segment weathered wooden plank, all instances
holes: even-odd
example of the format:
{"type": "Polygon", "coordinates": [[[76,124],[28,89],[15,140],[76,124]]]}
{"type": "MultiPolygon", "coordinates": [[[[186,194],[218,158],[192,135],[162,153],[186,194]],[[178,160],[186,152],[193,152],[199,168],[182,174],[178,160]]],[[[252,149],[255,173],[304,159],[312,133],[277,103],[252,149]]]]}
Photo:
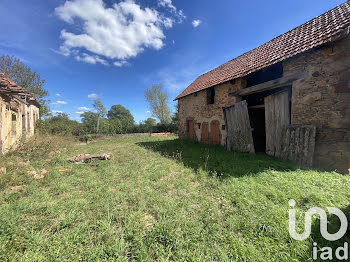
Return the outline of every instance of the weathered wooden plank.
{"type": "Polygon", "coordinates": [[[221,140],[220,127],[220,122],[216,120],[215,120],[210,123],[210,132],[209,143],[212,144],[220,144],[221,140]]]}
{"type": "Polygon", "coordinates": [[[265,107],[266,141],[266,153],[269,155],[279,157],[281,153],[282,130],[284,126],[290,124],[290,117],[289,96],[288,91],[283,91],[264,98],[265,107]]]}
{"type": "Polygon", "coordinates": [[[269,155],[274,155],[274,142],[273,144],[274,136],[274,129],[275,131],[274,122],[274,104],[272,98],[272,96],[267,96],[269,97],[265,97],[264,101],[265,107],[265,116],[266,136],[266,153],[269,155]]]}
{"type": "Polygon", "coordinates": [[[209,132],[208,128],[208,124],[207,122],[203,122],[201,128],[201,141],[202,143],[207,144],[209,143],[209,136],[208,132],[209,132]]]}
{"type": "Polygon", "coordinates": [[[283,128],[281,153],[280,158],[291,161],[301,165],[312,166],[315,146],[316,127],[309,125],[288,125],[283,128]]]}
{"type": "Polygon", "coordinates": [[[247,88],[241,89],[235,92],[228,94],[231,96],[244,96],[252,94],[269,90],[285,86],[292,83],[294,81],[302,78],[304,73],[298,73],[300,74],[295,74],[288,76],[283,77],[273,80],[269,81],[253,86],[247,88]]]}
{"type": "Polygon", "coordinates": [[[227,149],[240,152],[248,152],[253,153],[255,152],[251,129],[248,112],[247,106],[247,102],[244,100],[229,107],[224,109],[225,113],[225,118],[227,130],[227,137],[226,141],[227,145],[227,149]]]}

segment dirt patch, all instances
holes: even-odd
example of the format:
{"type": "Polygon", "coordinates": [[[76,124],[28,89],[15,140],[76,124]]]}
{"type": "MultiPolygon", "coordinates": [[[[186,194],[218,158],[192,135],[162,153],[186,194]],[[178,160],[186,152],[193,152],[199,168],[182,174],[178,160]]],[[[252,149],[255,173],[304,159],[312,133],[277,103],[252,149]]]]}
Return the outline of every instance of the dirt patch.
{"type": "Polygon", "coordinates": [[[150,229],[148,228],[152,227],[156,220],[151,214],[147,213],[145,213],[143,217],[143,220],[147,229],[150,229]]]}
{"type": "Polygon", "coordinates": [[[16,192],[21,190],[27,187],[25,186],[27,185],[17,185],[19,186],[14,186],[10,187],[10,189],[12,192],[16,192]]]}

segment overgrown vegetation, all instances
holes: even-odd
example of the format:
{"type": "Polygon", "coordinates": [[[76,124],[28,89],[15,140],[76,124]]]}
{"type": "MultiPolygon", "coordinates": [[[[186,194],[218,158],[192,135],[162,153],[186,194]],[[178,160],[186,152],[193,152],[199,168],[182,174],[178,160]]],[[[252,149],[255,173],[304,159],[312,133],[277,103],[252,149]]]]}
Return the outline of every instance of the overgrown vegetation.
{"type": "MultiPolygon", "coordinates": [[[[53,150],[48,153],[44,151],[31,159],[30,163],[25,162],[32,150],[22,149],[0,159],[0,165],[7,169],[0,176],[0,261],[79,261],[231,261],[301,261],[312,260],[312,242],[316,242],[321,246],[332,246],[340,243],[325,243],[320,235],[317,219],[313,221],[312,237],[305,241],[294,241],[288,234],[288,200],[292,198],[297,201],[298,226],[303,225],[303,212],[312,206],[333,206],[344,209],[349,205],[350,193],[350,178],[336,173],[300,169],[295,165],[266,156],[227,152],[222,147],[205,145],[168,138],[141,137],[143,138],[110,139],[72,148],[65,146],[63,139],[56,142],[61,145],[60,152],[53,150]],[[111,160],[78,165],[66,162],[66,158],[82,153],[98,153],[111,152],[114,156],[111,160]],[[37,174],[45,174],[40,180],[33,177],[37,174]]],[[[329,219],[331,231],[337,222],[329,219]]],[[[344,239],[349,242],[349,234],[344,239]]]]}

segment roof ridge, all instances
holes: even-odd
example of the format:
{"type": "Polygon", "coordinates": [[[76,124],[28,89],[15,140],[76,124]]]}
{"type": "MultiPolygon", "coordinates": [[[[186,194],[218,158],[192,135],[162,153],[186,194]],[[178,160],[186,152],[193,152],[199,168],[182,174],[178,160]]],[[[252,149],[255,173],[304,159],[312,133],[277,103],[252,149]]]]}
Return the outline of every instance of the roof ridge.
{"type": "MultiPolygon", "coordinates": [[[[238,56],[226,62],[215,68],[200,75],[201,76],[206,74],[217,69],[234,60],[247,54],[248,53],[253,51],[260,47],[265,45],[282,36],[289,33],[298,28],[303,26],[308,23],[324,15],[345,4],[346,3],[350,3],[350,0],[347,0],[347,1],[343,3],[338,5],[331,9],[307,21],[302,24],[291,29],[277,36],[276,36],[270,40],[250,50],[245,52],[238,56]]],[[[350,20],[349,23],[350,25],[350,20]]]]}

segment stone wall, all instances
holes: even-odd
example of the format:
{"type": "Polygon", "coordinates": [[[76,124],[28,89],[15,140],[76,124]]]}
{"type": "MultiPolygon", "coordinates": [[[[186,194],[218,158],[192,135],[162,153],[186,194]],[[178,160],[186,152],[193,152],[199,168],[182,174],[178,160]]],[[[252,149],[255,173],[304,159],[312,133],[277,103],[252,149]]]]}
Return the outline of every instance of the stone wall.
{"type": "MultiPolygon", "coordinates": [[[[350,166],[350,54],[350,37],[348,37],[312,50],[287,60],[283,62],[284,76],[300,73],[304,73],[303,77],[292,84],[291,124],[315,125],[317,129],[314,161],[315,165],[338,170],[347,173],[350,166]]],[[[179,121],[179,138],[187,139],[187,120],[194,120],[195,140],[201,141],[201,133],[200,124],[207,122],[210,130],[210,123],[215,120],[220,122],[220,127],[225,125],[222,108],[236,103],[236,98],[228,95],[229,93],[245,87],[245,79],[236,79],[233,84],[228,82],[215,87],[215,103],[207,105],[207,91],[204,90],[179,99],[178,103],[179,121]]],[[[225,146],[226,130],[220,128],[221,136],[221,144],[225,146]]]]}
{"type": "Polygon", "coordinates": [[[201,141],[201,125],[204,123],[208,123],[209,134],[211,132],[210,125],[213,121],[219,121],[221,142],[221,145],[225,145],[226,135],[225,125],[223,110],[223,108],[233,104],[236,102],[236,98],[228,95],[230,93],[242,88],[245,83],[240,79],[236,79],[235,81],[222,84],[215,87],[215,104],[207,104],[207,91],[203,90],[180,99],[178,100],[179,123],[179,137],[183,139],[187,138],[186,128],[187,130],[187,120],[194,120],[195,141],[201,141]]]}
{"type": "Polygon", "coordinates": [[[348,173],[350,166],[350,36],[341,40],[324,46],[290,59],[284,62],[284,75],[293,74],[297,72],[304,72],[305,76],[301,79],[294,82],[292,89],[292,97],[291,120],[292,124],[308,124],[316,126],[316,139],[314,161],[315,165],[333,169],[337,169],[342,172],[348,173]]]}

